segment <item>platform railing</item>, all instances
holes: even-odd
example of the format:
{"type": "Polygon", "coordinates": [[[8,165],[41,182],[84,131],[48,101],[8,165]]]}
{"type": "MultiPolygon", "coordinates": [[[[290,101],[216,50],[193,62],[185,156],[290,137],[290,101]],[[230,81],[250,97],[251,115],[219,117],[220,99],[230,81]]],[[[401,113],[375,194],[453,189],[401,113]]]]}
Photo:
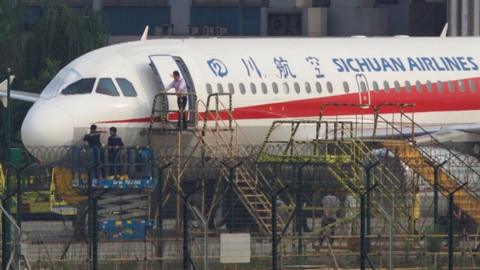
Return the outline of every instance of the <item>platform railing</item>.
{"type": "Polygon", "coordinates": [[[456,153],[440,141],[429,131],[414,121],[415,120],[401,111],[399,113],[412,128],[406,132],[402,129],[402,123],[395,123],[382,116],[379,109],[377,112],[376,118],[383,123],[389,126],[391,130],[395,133],[393,137],[407,141],[414,147],[420,151],[429,161],[432,165],[439,164],[445,161],[448,161],[442,168],[447,175],[459,186],[465,183],[470,183],[464,189],[476,197],[480,197],[480,190],[474,185],[469,185],[474,181],[480,179],[480,172],[476,170],[456,153]],[[428,142],[422,142],[426,146],[417,145],[417,141],[420,135],[428,142]],[[439,149],[441,149],[443,153],[439,158],[437,154],[439,149]]]}

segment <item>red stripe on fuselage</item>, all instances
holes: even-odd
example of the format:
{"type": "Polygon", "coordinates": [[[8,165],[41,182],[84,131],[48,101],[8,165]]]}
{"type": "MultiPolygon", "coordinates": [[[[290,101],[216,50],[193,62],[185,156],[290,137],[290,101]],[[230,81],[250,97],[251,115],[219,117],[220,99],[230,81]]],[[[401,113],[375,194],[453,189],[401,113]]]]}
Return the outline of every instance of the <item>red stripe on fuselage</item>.
{"type": "MultiPolygon", "coordinates": [[[[432,83],[429,91],[426,84],[422,84],[422,90],[419,92],[414,84],[408,93],[405,86],[401,87],[400,92],[391,87],[388,92],[383,91],[369,91],[371,103],[371,107],[365,108],[350,106],[326,106],[323,110],[323,115],[327,116],[332,115],[341,115],[372,114],[372,107],[387,103],[404,104],[413,104],[416,106],[404,108],[404,111],[427,112],[457,111],[472,110],[480,110],[480,78],[475,78],[456,81],[452,81],[454,88],[451,92],[447,82],[443,82],[442,92],[439,92],[439,87],[438,83],[432,83]],[[463,81],[464,88],[462,92],[459,83],[463,81]],[[475,89],[471,88],[470,79],[473,82],[475,89]]],[[[237,120],[262,119],[297,118],[315,117],[319,115],[322,104],[360,104],[359,93],[356,92],[347,94],[282,102],[235,108],[232,116],[237,120]]],[[[120,120],[98,122],[101,123],[143,123],[151,121],[151,117],[120,120]]],[[[398,112],[399,108],[392,106],[382,108],[381,112],[385,113],[398,112]]],[[[169,118],[172,120],[177,120],[177,114],[173,113],[169,118]]],[[[222,112],[221,117],[227,119],[227,114],[222,112]]],[[[155,117],[153,121],[159,121],[160,117],[155,117]]],[[[204,116],[203,112],[200,116],[204,116]]]]}

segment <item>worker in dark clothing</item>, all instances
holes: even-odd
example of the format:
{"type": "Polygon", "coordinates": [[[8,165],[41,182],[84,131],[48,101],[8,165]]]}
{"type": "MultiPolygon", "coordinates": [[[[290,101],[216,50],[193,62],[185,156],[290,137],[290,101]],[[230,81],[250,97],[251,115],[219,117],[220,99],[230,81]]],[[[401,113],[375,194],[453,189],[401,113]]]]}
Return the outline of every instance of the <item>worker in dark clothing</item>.
{"type": "Polygon", "coordinates": [[[92,167],[94,172],[94,176],[95,178],[99,178],[99,166],[101,147],[100,138],[100,134],[97,130],[97,126],[94,124],[90,126],[90,131],[89,133],[85,135],[83,140],[87,142],[91,150],[91,162],[90,167],[92,167]]]}
{"type": "Polygon", "coordinates": [[[173,88],[174,89],[177,96],[177,103],[179,111],[178,114],[178,119],[177,128],[180,129],[180,128],[187,129],[187,116],[185,112],[187,101],[188,89],[186,84],[183,78],[180,77],[180,73],[178,71],[174,71],[173,76],[174,80],[166,87],[165,86],[165,91],[169,91],[168,90],[173,88]]]}
{"type": "Polygon", "coordinates": [[[121,149],[124,145],[124,144],[121,138],[117,135],[117,131],[116,127],[111,127],[110,130],[110,135],[108,139],[108,162],[110,163],[109,168],[109,174],[114,176],[117,175],[121,174],[121,168],[120,164],[121,158],[121,149]]]}

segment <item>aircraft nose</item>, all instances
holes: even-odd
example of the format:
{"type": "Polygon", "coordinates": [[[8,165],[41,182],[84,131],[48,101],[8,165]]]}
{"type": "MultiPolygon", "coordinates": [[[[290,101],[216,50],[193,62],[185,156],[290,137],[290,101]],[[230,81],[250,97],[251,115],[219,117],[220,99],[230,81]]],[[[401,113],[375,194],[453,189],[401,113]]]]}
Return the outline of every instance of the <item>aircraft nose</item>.
{"type": "Polygon", "coordinates": [[[74,127],[73,120],[68,113],[64,111],[52,104],[44,103],[35,103],[27,114],[22,125],[21,131],[22,141],[26,147],[43,147],[66,146],[73,144],[74,132],[74,127]]]}

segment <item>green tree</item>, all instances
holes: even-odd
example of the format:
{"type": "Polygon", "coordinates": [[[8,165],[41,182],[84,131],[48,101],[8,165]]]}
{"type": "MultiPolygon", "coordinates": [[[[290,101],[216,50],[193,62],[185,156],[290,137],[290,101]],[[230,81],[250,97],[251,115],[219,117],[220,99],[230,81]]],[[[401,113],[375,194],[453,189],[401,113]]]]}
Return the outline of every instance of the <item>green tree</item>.
{"type": "Polygon", "coordinates": [[[8,0],[0,0],[0,74],[5,73],[7,66],[15,69],[19,66],[22,48],[21,35],[21,9],[16,2],[18,1],[8,0]]]}
{"type": "MultiPolygon", "coordinates": [[[[71,8],[57,3],[57,1],[45,1],[42,7],[42,15],[30,33],[26,32],[23,22],[23,8],[14,3],[22,1],[6,0],[0,0],[0,77],[7,66],[12,68],[13,72],[16,76],[14,88],[39,93],[60,69],[74,59],[87,52],[106,45],[108,40],[108,33],[101,13],[71,8]]],[[[26,113],[31,104],[23,102],[12,102],[13,107],[12,126],[13,141],[20,145],[20,128],[26,113]]],[[[2,132],[3,121],[0,120],[0,135],[2,132]]],[[[0,105],[0,116],[3,120],[2,110],[0,105]]]]}
{"type": "Polygon", "coordinates": [[[40,91],[58,71],[62,67],[77,57],[87,52],[107,44],[108,36],[107,31],[101,13],[93,12],[89,10],[78,10],[62,5],[58,5],[50,1],[46,1],[43,7],[43,14],[40,20],[27,40],[25,48],[24,67],[23,73],[25,80],[25,87],[33,90],[40,91]]]}

